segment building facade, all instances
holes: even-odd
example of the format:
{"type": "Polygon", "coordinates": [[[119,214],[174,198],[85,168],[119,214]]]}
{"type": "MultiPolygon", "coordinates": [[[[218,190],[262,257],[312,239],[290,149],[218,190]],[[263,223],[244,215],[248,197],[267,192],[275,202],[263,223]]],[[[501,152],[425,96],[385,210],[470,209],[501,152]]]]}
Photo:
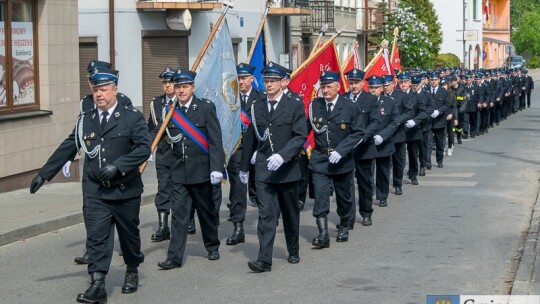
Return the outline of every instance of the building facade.
{"type": "Polygon", "coordinates": [[[482,0],[483,26],[483,48],[484,52],[483,56],[484,68],[491,68],[504,66],[506,58],[513,53],[513,46],[510,42],[510,0],[482,0]]]}
{"type": "MultiPolygon", "coordinates": [[[[77,0],[5,0],[0,2],[0,76],[0,193],[29,186],[32,177],[48,158],[58,145],[72,131],[79,109],[78,34],[77,0]]],[[[74,168],[71,180],[78,180],[78,169],[74,168]]]]}

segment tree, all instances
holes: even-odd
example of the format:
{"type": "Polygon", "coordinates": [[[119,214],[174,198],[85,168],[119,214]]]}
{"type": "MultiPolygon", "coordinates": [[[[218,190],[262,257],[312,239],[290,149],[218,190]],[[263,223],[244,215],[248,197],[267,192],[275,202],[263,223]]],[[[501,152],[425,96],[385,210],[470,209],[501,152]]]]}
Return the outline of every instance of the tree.
{"type": "Polygon", "coordinates": [[[515,29],[519,27],[523,20],[524,14],[527,12],[540,12],[540,5],[537,0],[512,0],[511,3],[511,29],[515,29]]]}
{"type": "Polygon", "coordinates": [[[528,62],[529,66],[533,67],[538,64],[540,51],[540,13],[536,11],[527,11],[521,18],[519,27],[513,32],[512,39],[518,53],[527,54],[531,57],[528,62]]]}

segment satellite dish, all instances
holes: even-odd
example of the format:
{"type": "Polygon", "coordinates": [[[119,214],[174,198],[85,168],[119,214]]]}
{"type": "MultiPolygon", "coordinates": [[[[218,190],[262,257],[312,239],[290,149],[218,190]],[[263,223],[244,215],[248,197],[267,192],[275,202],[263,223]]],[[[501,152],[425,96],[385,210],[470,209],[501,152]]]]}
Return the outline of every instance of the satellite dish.
{"type": "Polygon", "coordinates": [[[190,30],[192,21],[192,17],[189,9],[181,10],[173,9],[175,10],[166,10],[166,23],[168,28],[172,30],[190,30]]]}

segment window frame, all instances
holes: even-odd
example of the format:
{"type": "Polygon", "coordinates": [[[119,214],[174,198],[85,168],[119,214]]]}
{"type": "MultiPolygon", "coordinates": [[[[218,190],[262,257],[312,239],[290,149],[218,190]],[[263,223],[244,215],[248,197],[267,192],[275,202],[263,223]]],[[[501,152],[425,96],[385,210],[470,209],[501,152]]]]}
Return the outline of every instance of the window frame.
{"type": "Polygon", "coordinates": [[[41,110],[40,109],[39,76],[39,55],[38,24],[38,20],[37,16],[38,12],[38,0],[1,0],[5,5],[4,27],[5,55],[5,72],[6,84],[6,106],[0,107],[0,116],[41,110]],[[32,5],[33,57],[34,83],[34,102],[25,104],[15,105],[13,103],[13,68],[12,31],[13,3],[28,3],[32,5]]]}

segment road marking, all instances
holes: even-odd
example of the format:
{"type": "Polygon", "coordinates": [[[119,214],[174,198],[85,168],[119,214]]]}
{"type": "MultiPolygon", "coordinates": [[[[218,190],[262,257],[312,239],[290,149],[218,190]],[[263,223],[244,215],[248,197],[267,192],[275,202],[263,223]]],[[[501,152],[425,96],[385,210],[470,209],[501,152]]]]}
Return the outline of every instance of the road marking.
{"type": "Polygon", "coordinates": [[[451,180],[443,181],[434,181],[428,180],[430,181],[421,180],[419,183],[420,186],[435,187],[474,187],[478,184],[477,182],[465,181],[449,181],[451,180]]]}

